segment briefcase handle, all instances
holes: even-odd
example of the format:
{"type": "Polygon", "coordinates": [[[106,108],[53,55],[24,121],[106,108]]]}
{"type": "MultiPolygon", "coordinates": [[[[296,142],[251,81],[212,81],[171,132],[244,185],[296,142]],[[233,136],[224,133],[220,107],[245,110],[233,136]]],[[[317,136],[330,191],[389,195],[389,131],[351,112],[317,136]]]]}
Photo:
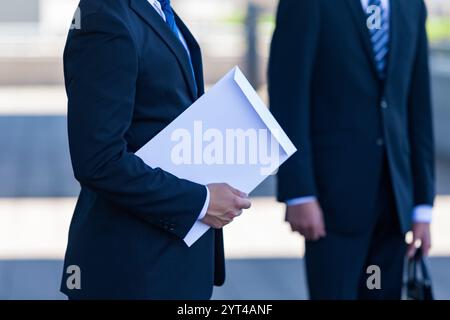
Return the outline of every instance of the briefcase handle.
{"type": "Polygon", "coordinates": [[[421,248],[418,248],[413,258],[408,259],[408,272],[407,291],[408,299],[421,300],[434,300],[432,289],[432,281],[427,262],[423,255],[421,248]],[[419,278],[419,274],[422,276],[419,278]]]}

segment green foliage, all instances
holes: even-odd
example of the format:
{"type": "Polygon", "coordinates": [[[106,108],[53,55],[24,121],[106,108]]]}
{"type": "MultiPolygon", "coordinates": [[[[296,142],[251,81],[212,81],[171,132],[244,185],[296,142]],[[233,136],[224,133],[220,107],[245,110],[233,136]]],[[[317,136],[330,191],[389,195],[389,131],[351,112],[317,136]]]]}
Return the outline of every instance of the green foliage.
{"type": "Polygon", "coordinates": [[[450,42],[450,17],[433,17],[435,18],[430,18],[427,25],[429,37],[431,42],[450,42]]]}
{"type": "MultiPolygon", "coordinates": [[[[431,42],[450,42],[450,17],[439,17],[433,16],[429,18],[427,26],[429,37],[431,42]]],[[[237,12],[229,16],[223,18],[222,23],[229,24],[244,24],[246,18],[245,13],[237,12]]],[[[275,26],[275,18],[273,14],[262,14],[258,20],[259,24],[264,24],[269,25],[273,27],[275,26]]]]}

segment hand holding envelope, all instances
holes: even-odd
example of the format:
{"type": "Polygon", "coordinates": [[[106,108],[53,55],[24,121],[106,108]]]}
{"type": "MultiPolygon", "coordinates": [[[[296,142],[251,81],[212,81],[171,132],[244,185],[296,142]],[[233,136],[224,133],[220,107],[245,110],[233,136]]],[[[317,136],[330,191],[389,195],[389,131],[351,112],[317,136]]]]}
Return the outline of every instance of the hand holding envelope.
{"type": "Polygon", "coordinates": [[[214,184],[209,184],[208,187],[210,194],[210,201],[206,216],[201,221],[205,224],[214,228],[219,229],[233,221],[233,219],[241,215],[243,209],[249,209],[251,205],[248,195],[224,183],[218,183],[214,184]]]}
{"type": "MultiPolygon", "coordinates": [[[[160,168],[178,177],[205,185],[225,183],[247,194],[254,190],[262,181],[278,169],[278,167],[297,151],[295,147],[274,118],[240,70],[236,66],[204,95],[136,153],[148,166],[160,168]]],[[[184,240],[189,247],[196,242],[210,227],[198,220],[184,240]]]]}

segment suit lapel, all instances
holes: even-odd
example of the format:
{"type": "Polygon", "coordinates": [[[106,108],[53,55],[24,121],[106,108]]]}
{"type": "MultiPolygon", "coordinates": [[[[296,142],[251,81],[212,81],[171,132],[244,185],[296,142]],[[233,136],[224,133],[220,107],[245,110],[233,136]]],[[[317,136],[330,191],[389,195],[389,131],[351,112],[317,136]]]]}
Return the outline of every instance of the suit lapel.
{"type": "Polygon", "coordinates": [[[200,47],[198,43],[187,27],[184,23],[175,12],[174,12],[177,25],[185,40],[189,49],[190,53],[196,81],[198,90],[198,96],[201,96],[204,92],[204,84],[203,71],[201,51],[200,47]]]}
{"type": "Polygon", "coordinates": [[[159,15],[146,0],[130,0],[130,7],[156,32],[173,53],[177,59],[189,88],[193,99],[197,99],[197,95],[192,77],[192,73],[190,67],[189,57],[182,43],[170,29],[159,15]]]}
{"type": "Polygon", "coordinates": [[[378,78],[378,72],[376,68],[375,58],[373,52],[372,44],[370,40],[370,33],[367,27],[367,17],[365,14],[360,0],[346,0],[350,8],[358,31],[365,51],[371,64],[374,73],[378,78]]]}

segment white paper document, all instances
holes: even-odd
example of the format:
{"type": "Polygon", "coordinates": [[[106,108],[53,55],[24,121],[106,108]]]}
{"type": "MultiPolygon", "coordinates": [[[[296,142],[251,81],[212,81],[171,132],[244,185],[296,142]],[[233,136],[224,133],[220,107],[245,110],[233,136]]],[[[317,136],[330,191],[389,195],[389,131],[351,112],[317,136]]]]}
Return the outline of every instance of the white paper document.
{"type": "MultiPolygon", "coordinates": [[[[212,183],[226,183],[246,193],[253,191],[260,183],[277,170],[279,166],[297,151],[295,147],[237,66],[235,67],[205,94],[135,154],[152,168],[160,168],[180,178],[206,185],[212,183]]],[[[210,227],[197,221],[184,240],[187,245],[191,247],[210,227]]]]}

